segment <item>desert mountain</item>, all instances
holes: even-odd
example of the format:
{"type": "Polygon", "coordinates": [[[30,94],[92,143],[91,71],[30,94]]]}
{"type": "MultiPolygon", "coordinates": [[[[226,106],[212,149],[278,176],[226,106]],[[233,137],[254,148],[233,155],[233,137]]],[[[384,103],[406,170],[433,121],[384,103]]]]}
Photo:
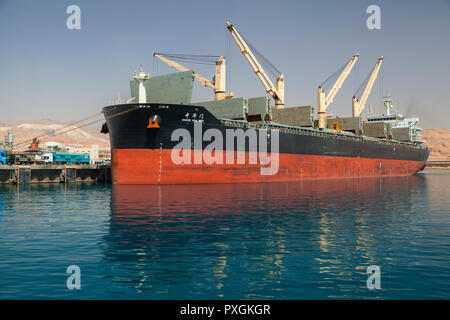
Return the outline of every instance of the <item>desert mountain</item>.
{"type": "Polygon", "coordinates": [[[66,145],[74,145],[82,147],[89,147],[94,144],[98,144],[100,149],[109,148],[109,136],[100,133],[101,125],[101,121],[91,125],[79,128],[80,124],[71,125],[68,123],[50,120],[40,120],[38,121],[28,121],[0,124],[0,139],[3,143],[3,137],[12,132],[14,136],[14,145],[21,144],[21,148],[26,149],[29,145],[33,137],[37,137],[42,146],[46,142],[52,141],[59,142],[66,145]]]}
{"type": "Polygon", "coordinates": [[[427,143],[427,144],[431,150],[429,160],[450,160],[450,129],[433,128],[435,129],[427,129],[422,132],[422,137],[427,143]]]}

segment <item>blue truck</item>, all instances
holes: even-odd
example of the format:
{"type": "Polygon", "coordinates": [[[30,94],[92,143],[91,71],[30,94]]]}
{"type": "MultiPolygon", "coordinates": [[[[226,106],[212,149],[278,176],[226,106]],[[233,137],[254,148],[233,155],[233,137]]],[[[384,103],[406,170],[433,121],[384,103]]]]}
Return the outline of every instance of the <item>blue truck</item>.
{"type": "Polygon", "coordinates": [[[47,153],[43,154],[40,158],[33,154],[19,153],[21,154],[12,154],[8,153],[4,150],[0,150],[0,164],[6,165],[19,164],[46,163],[45,164],[89,164],[90,162],[90,155],[85,153],[74,153],[52,152],[47,153]]]}
{"type": "Polygon", "coordinates": [[[69,164],[67,165],[76,164],[89,164],[90,162],[90,156],[89,154],[79,153],[70,153],[56,152],[52,152],[50,153],[46,153],[41,156],[41,162],[45,163],[62,164],[69,164]]]}
{"type": "Polygon", "coordinates": [[[0,150],[0,164],[6,165],[7,163],[7,154],[4,150],[0,150]]]}

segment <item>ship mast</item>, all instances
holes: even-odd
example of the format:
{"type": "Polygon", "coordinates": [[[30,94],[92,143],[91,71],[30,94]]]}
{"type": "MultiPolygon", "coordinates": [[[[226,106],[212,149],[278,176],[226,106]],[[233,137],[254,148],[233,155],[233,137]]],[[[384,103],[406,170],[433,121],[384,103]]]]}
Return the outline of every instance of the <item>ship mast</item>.
{"type": "Polygon", "coordinates": [[[387,95],[384,97],[383,102],[384,106],[386,110],[386,114],[387,116],[391,115],[393,111],[392,100],[390,96],[390,89],[387,90],[387,95]]]}
{"type": "Polygon", "coordinates": [[[150,77],[149,73],[147,73],[143,72],[142,65],[141,65],[139,73],[134,72],[133,77],[133,79],[137,81],[139,85],[138,88],[138,103],[145,103],[147,102],[146,89],[144,85],[145,81],[147,81],[150,77]]]}

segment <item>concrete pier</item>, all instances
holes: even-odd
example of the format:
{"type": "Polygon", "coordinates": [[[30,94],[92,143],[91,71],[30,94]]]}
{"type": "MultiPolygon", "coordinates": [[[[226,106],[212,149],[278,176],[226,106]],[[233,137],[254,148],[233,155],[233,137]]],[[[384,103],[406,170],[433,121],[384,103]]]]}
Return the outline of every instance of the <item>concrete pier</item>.
{"type": "Polygon", "coordinates": [[[26,166],[20,165],[0,165],[0,184],[17,184],[40,183],[65,183],[88,182],[101,182],[110,183],[110,179],[111,175],[110,166],[90,165],[75,165],[71,166],[57,165],[30,165],[26,166]]]}
{"type": "Polygon", "coordinates": [[[432,161],[427,161],[426,166],[427,168],[436,167],[446,168],[450,168],[450,161],[448,160],[430,160],[432,161]]]}

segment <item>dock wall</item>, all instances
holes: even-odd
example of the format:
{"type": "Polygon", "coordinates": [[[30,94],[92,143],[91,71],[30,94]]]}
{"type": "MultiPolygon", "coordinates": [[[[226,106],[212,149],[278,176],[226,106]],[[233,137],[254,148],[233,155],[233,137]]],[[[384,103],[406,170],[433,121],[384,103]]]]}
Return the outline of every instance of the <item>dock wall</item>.
{"type": "Polygon", "coordinates": [[[31,165],[27,166],[17,165],[0,165],[0,184],[17,184],[40,183],[65,183],[88,182],[101,182],[110,183],[110,179],[111,175],[109,166],[85,165],[72,166],[52,165],[31,165]]]}

